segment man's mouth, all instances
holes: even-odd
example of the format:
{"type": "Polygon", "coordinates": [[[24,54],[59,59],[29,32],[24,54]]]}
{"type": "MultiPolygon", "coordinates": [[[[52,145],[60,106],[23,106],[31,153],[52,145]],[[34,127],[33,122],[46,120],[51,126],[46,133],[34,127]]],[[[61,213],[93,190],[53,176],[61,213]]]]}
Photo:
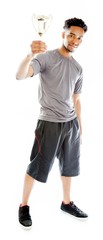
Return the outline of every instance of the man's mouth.
{"type": "Polygon", "coordinates": [[[75,45],[70,45],[69,43],[69,47],[73,48],[77,48],[77,46],[75,45]]]}

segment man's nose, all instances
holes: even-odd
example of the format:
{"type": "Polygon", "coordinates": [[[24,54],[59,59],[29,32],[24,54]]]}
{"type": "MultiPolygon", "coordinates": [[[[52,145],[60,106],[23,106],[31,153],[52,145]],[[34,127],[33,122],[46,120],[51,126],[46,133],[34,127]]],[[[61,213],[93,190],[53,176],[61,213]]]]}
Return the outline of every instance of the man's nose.
{"type": "Polygon", "coordinates": [[[79,44],[78,43],[78,40],[76,38],[72,40],[72,44],[75,45],[79,44]]]}

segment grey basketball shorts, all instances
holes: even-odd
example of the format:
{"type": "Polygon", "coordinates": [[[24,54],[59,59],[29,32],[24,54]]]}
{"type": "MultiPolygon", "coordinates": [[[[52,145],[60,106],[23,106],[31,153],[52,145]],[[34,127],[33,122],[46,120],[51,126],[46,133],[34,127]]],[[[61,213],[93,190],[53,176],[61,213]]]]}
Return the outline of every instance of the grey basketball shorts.
{"type": "Polygon", "coordinates": [[[79,169],[80,147],[80,129],[78,121],[78,119],[76,118],[68,122],[61,122],[59,123],[46,121],[42,120],[38,120],[37,126],[35,132],[35,137],[33,146],[30,159],[30,164],[28,165],[27,172],[28,175],[41,182],[46,182],[48,177],[48,175],[51,169],[55,159],[57,157],[59,161],[59,165],[60,171],[61,176],[68,176],[70,177],[79,175],[79,169]]]}

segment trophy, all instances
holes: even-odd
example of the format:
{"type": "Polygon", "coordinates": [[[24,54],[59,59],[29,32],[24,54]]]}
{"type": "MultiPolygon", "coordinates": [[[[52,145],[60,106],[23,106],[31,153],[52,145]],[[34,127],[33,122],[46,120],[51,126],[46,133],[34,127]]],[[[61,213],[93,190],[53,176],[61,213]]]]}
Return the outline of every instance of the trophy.
{"type": "Polygon", "coordinates": [[[40,37],[40,39],[43,35],[48,29],[51,23],[52,19],[52,15],[48,14],[50,15],[39,15],[33,14],[32,18],[32,22],[34,27],[36,31],[40,37]]]}

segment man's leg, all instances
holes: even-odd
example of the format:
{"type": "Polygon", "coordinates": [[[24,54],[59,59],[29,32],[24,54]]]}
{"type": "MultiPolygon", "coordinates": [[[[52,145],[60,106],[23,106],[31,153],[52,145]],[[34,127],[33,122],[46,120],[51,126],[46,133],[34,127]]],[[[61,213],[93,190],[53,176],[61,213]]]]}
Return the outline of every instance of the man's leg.
{"type": "Polygon", "coordinates": [[[61,176],[63,191],[63,202],[66,204],[70,203],[71,199],[70,201],[70,196],[71,182],[71,177],[69,177],[61,176]]]}
{"type": "Polygon", "coordinates": [[[31,191],[36,180],[27,174],[25,174],[24,184],[23,191],[22,201],[21,205],[23,206],[28,205],[28,202],[31,191]]]}
{"type": "Polygon", "coordinates": [[[62,183],[63,189],[63,200],[61,206],[61,210],[63,210],[65,212],[70,214],[79,219],[87,219],[88,217],[88,215],[76,206],[72,200],[71,202],[70,195],[71,181],[71,177],[67,177],[61,176],[62,183]]]}
{"type": "Polygon", "coordinates": [[[32,222],[30,214],[30,209],[29,209],[30,207],[28,206],[28,202],[32,188],[34,184],[34,183],[36,180],[27,174],[25,174],[24,184],[23,191],[22,202],[19,207],[19,214],[18,212],[19,218],[19,222],[23,227],[27,229],[31,228],[32,224],[32,222]]]}

